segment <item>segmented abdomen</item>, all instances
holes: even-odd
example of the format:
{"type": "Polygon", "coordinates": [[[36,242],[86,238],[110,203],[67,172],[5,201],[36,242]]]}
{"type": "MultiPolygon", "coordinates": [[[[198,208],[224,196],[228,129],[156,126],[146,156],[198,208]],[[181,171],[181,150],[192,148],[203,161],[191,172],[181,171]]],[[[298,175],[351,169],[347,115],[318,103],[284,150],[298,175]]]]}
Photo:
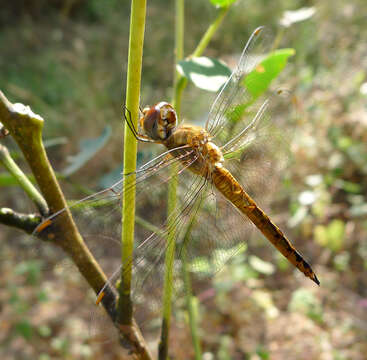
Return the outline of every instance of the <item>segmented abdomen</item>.
{"type": "Polygon", "coordinates": [[[311,267],[297,251],[283,233],[257,205],[227,169],[219,165],[214,167],[212,174],[212,180],[217,189],[230,201],[235,205],[242,214],[246,215],[273,245],[295,266],[306,276],[319,285],[319,281],[316,276],[311,267]]]}

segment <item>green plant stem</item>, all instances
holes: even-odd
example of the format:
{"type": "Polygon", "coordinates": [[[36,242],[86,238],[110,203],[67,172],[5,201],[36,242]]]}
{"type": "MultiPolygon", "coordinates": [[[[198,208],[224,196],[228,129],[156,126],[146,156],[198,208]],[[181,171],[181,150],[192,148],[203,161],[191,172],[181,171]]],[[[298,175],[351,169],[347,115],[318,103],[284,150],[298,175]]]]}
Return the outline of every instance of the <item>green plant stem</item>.
{"type": "Polygon", "coordinates": [[[192,294],[192,290],[190,274],[188,259],[188,253],[187,249],[189,245],[192,230],[193,226],[196,221],[197,210],[199,210],[202,205],[202,199],[195,205],[195,209],[192,214],[190,220],[189,224],[186,230],[183,242],[182,251],[182,272],[184,283],[186,306],[188,312],[189,318],[189,323],[191,336],[194,348],[195,360],[199,360],[202,359],[201,349],[199,336],[198,331],[198,300],[192,294]]]}
{"type": "Polygon", "coordinates": [[[186,301],[186,305],[189,317],[190,331],[193,343],[194,348],[195,360],[199,360],[202,359],[200,341],[198,333],[198,313],[197,309],[198,305],[197,300],[192,295],[192,290],[190,274],[188,266],[187,251],[187,246],[191,234],[191,230],[195,219],[192,219],[188,228],[185,235],[184,244],[182,252],[182,265],[184,284],[186,301]]]}
{"type": "Polygon", "coordinates": [[[273,43],[271,50],[272,52],[275,49],[277,49],[280,43],[281,42],[285,32],[285,27],[283,26],[281,26],[279,27],[274,40],[273,43]]]}
{"type": "Polygon", "coordinates": [[[158,235],[159,236],[163,237],[164,235],[164,233],[161,228],[158,227],[149,222],[142,218],[136,215],[135,218],[135,222],[147,230],[158,235]]]}
{"type": "MultiPolygon", "coordinates": [[[[170,322],[171,310],[171,303],[173,280],[173,267],[175,251],[175,238],[176,232],[173,224],[168,223],[169,228],[168,245],[166,250],[165,263],[165,272],[163,302],[163,314],[161,336],[159,347],[159,360],[166,360],[168,353],[168,346],[170,322]]],[[[184,0],[176,0],[175,13],[175,22],[176,26],[175,31],[175,65],[183,58],[184,54],[183,43],[184,45],[184,0]]],[[[206,48],[209,42],[218,28],[227,12],[229,7],[221,8],[221,9],[216,19],[209,27],[191,56],[200,56],[206,48]]],[[[169,185],[168,196],[168,219],[175,218],[172,215],[176,208],[177,204],[177,189],[178,185],[177,168],[172,167],[171,178],[169,185]]],[[[179,75],[175,68],[174,73],[174,94],[172,103],[176,110],[179,119],[180,119],[182,94],[187,84],[187,79],[179,75]]]]}
{"type": "Polygon", "coordinates": [[[201,39],[195,50],[193,52],[190,57],[194,57],[201,56],[204,51],[207,47],[212,38],[222,22],[229,9],[229,7],[222,7],[219,12],[215,20],[211,23],[209,27],[201,39]]]}
{"type": "MultiPolygon", "coordinates": [[[[166,240],[168,245],[167,245],[165,257],[165,273],[163,295],[162,325],[158,353],[159,360],[163,360],[167,359],[168,353],[171,311],[171,306],[173,286],[173,269],[175,257],[175,242],[176,232],[173,215],[177,207],[178,167],[173,165],[170,171],[171,178],[168,187],[168,209],[167,213],[169,233],[166,240]]],[[[184,54],[184,0],[175,0],[175,65],[183,58],[184,54]]],[[[180,120],[181,106],[180,98],[176,97],[177,91],[174,92],[172,103],[180,120]]],[[[174,88],[177,89],[179,76],[174,66],[174,88]]]]}
{"type": "MultiPolygon", "coordinates": [[[[211,24],[200,40],[198,45],[189,57],[197,57],[202,55],[210,41],[221,24],[230,7],[224,7],[220,9],[220,10],[215,20],[211,24]]],[[[187,79],[181,75],[177,79],[175,84],[174,93],[174,100],[173,105],[180,110],[180,106],[182,98],[182,94],[187,85],[187,79]]]]}
{"type": "MultiPolygon", "coordinates": [[[[175,0],[175,64],[182,60],[184,56],[184,0],[175,0]]],[[[174,88],[175,90],[172,101],[172,104],[176,111],[179,120],[180,119],[181,111],[181,99],[178,95],[177,90],[181,85],[178,83],[181,81],[181,77],[177,70],[175,65],[174,70],[174,88]]]]}
{"type": "Polygon", "coordinates": [[[174,93],[174,97],[175,101],[172,102],[174,106],[176,103],[175,109],[177,109],[178,107],[179,111],[180,111],[182,100],[182,96],[183,92],[187,85],[187,78],[184,77],[180,75],[177,81],[177,85],[175,86],[174,93]]]}
{"type": "MultiPolygon", "coordinates": [[[[125,270],[121,272],[121,286],[119,287],[118,318],[118,323],[122,325],[130,325],[132,321],[131,282],[134,235],[135,209],[135,188],[132,192],[135,176],[130,176],[126,178],[122,195],[122,236],[121,240],[122,244],[122,268],[125,270]]],[[[131,7],[130,28],[126,93],[126,108],[130,111],[124,116],[131,116],[131,121],[137,129],[140,92],[143,46],[144,39],[146,8],[146,0],[132,0],[131,7]]],[[[133,173],[136,169],[137,147],[137,141],[129,129],[127,123],[125,123],[124,142],[124,173],[133,173]]]]}
{"type": "Polygon", "coordinates": [[[45,200],[35,187],[18,166],[11,157],[7,148],[0,144],[0,161],[4,166],[13,176],[24,190],[28,196],[35,204],[42,216],[46,216],[48,213],[48,208],[47,204],[45,200]]]}
{"type": "Polygon", "coordinates": [[[161,337],[159,345],[159,360],[163,360],[167,359],[168,353],[171,311],[171,304],[173,291],[175,251],[175,246],[176,230],[174,222],[175,218],[174,214],[176,210],[177,205],[178,170],[177,166],[172,166],[171,173],[172,177],[170,180],[168,190],[168,223],[167,225],[169,230],[167,238],[167,246],[165,256],[165,272],[163,296],[163,312],[161,333],[161,337]]]}

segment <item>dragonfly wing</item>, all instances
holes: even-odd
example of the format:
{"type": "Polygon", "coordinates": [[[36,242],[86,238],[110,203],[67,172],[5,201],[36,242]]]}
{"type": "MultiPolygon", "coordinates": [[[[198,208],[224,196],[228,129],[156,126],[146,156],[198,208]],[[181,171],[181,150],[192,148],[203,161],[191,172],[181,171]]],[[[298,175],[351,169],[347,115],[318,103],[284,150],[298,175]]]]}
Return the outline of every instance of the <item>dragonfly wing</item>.
{"type": "MultiPolygon", "coordinates": [[[[130,263],[118,268],[107,283],[113,287],[117,286],[115,282],[121,278],[121,272],[129,271],[129,267],[132,266],[133,275],[132,278],[132,299],[134,307],[134,316],[140,326],[144,330],[151,330],[154,325],[160,325],[155,321],[161,317],[163,285],[164,283],[166,250],[168,246],[168,241],[174,233],[174,239],[176,246],[175,259],[184,239],[185,232],[193,213],[197,211],[202,192],[208,185],[207,180],[201,177],[183,173],[180,176],[179,201],[170,216],[166,221],[163,226],[152,231],[148,228],[151,224],[136,227],[136,240],[133,258],[130,263]]],[[[176,303],[182,285],[180,281],[180,263],[175,261],[172,286],[176,303]]],[[[106,321],[95,315],[98,322],[92,325],[93,329],[99,328],[106,321]]],[[[118,339],[114,336],[103,340],[106,341],[114,341],[118,339]]],[[[93,334],[102,332],[93,330],[93,334]]],[[[100,335],[97,339],[101,340],[100,335]]],[[[138,222],[137,225],[143,225],[138,222]]]]}
{"type": "MultiPolygon", "coordinates": [[[[121,192],[123,185],[123,180],[108,188],[83,199],[49,217],[35,232],[35,236],[53,238],[56,243],[58,238],[67,238],[68,234],[58,232],[58,225],[63,219],[66,209],[70,210],[82,236],[108,276],[114,272],[121,262],[120,251],[118,250],[121,237],[121,192]]],[[[132,174],[128,174],[123,177],[136,177],[135,185],[137,194],[137,215],[143,217],[158,229],[164,225],[167,190],[167,183],[170,179],[172,166],[176,167],[181,172],[194,161],[191,149],[185,147],[178,159],[170,156],[169,151],[151,161],[132,174]]],[[[57,246],[49,246],[44,242],[38,242],[35,256],[39,257],[45,247],[55,254],[55,260],[65,258],[57,246]]],[[[147,238],[151,232],[137,221],[136,237],[142,239],[147,238]]],[[[63,268],[64,261],[56,267],[61,270],[69,270],[63,268]]],[[[130,187],[127,191],[132,191],[134,187],[130,187]]],[[[157,246],[157,241],[153,242],[157,246]]]]}
{"type": "Polygon", "coordinates": [[[258,27],[252,34],[244,48],[239,61],[236,67],[215,100],[210,110],[206,123],[205,128],[213,137],[220,146],[228,140],[231,135],[231,127],[240,120],[244,129],[250,123],[252,119],[251,115],[255,114],[261,105],[256,98],[249,90],[251,86],[251,81],[245,83],[244,80],[249,73],[255,69],[258,65],[272,49],[273,39],[272,33],[267,29],[263,27],[258,27]]]}
{"type": "Polygon", "coordinates": [[[128,178],[134,178],[127,191],[136,191],[138,200],[141,201],[144,197],[139,195],[139,188],[149,190],[169,181],[170,177],[170,169],[172,165],[177,164],[179,171],[188,166],[192,163],[192,156],[193,150],[188,147],[182,147],[182,154],[178,157],[173,157],[169,154],[173,151],[167,151],[145,164],[134,173],[126,174],[122,174],[120,180],[110,187],[97,192],[72,203],[71,205],[58,211],[47,218],[35,229],[32,235],[41,237],[47,232],[53,231],[55,235],[62,236],[67,234],[57,234],[57,223],[62,220],[62,217],[66,210],[70,210],[75,220],[86,218],[92,221],[89,226],[82,226],[82,231],[88,234],[88,231],[93,232],[93,222],[99,219],[104,222],[108,221],[108,216],[97,216],[100,214],[107,211],[107,215],[116,210],[120,207],[121,195],[124,184],[124,180],[128,178]]]}
{"type": "MultiPolygon", "coordinates": [[[[210,278],[228,263],[243,261],[247,259],[244,249],[253,243],[248,241],[252,235],[254,226],[247,218],[237,212],[233,205],[223,198],[209,182],[186,171],[180,174],[180,185],[179,189],[180,201],[169,221],[152,233],[142,226],[136,227],[137,245],[134,253],[133,268],[133,299],[137,321],[146,329],[155,325],[159,327],[160,323],[155,322],[161,315],[162,296],[164,273],[164,256],[167,245],[166,240],[173,229],[167,224],[171,221],[176,227],[176,250],[175,273],[173,287],[175,293],[174,304],[178,306],[183,302],[185,290],[181,274],[184,254],[187,254],[187,260],[195,285],[202,284],[204,278],[210,278]],[[185,241],[186,231],[193,220],[192,230],[185,241]]],[[[248,129],[246,134],[226,154],[237,156],[226,160],[226,165],[241,182],[245,184],[245,188],[263,208],[266,203],[266,188],[270,191],[274,190],[282,162],[282,148],[278,143],[284,144],[276,135],[276,129],[265,111],[261,122],[254,122],[248,129]],[[247,143],[245,151],[238,144],[243,142],[247,143]],[[274,148],[275,144],[277,151],[270,151],[269,147],[274,148]]],[[[152,216],[156,211],[147,212],[147,208],[143,206],[144,218],[154,223],[152,216]]],[[[109,281],[113,286],[116,279],[120,278],[122,274],[118,273],[109,281]]],[[[200,285],[197,289],[200,293],[203,289],[200,285]]]]}
{"type": "Polygon", "coordinates": [[[281,179],[285,175],[285,171],[290,162],[291,156],[289,142],[292,132],[291,126],[285,124],[285,117],[280,116],[276,121],[270,115],[268,103],[264,102],[264,106],[258,116],[246,128],[242,134],[240,133],[224,146],[222,149],[225,160],[225,165],[241,184],[249,195],[254,198],[261,207],[265,207],[272,193],[274,199],[274,193],[278,187],[281,179]]]}
{"type": "Polygon", "coordinates": [[[182,255],[185,251],[187,255],[186,260],[187,261],[194,280],[201,280],[207,277],[211,277],[220,271],[227,262],[235,255],[242,252],[246,247],[246,244],[251,236],[253,227],[250,221],[241,217],[234,208],[232,204],[219,195],[212,187],[208,187],[206,194],[202,198],[200,211],[194,220],[189,239],[178,251],[178,256],[182,261],[182,255]]]}
{"type": "MultiPolygon", "coordinates": [[[[281,178],[289,161],[290,154],[287,133],[281,125],[282,118],[277,121],[271,121],[266,101],[266,105],[262,110],[258,119],[248,124],[246,132],[239,137],[226,148],[225,157],[225,165],[260,207],[270,214],[270,201],[274,199],[274,194],[279,187],[281,178]]],[[[236,262],[248,258],[243,251],[247,246],[253,246],[255,237],[261,240],[261,244],[266,244],[260,232],[253,232],[254,226],[250,220],[242,214],[214,188],[208,186],[206,196],[203,202],[202,210],[195,224],[188,249],[191,268],[194,274],[199,274],[198,278],[206,276],[211,276],[223,268],[224,264],[230,261],[236,262]],[[242,253],[238,258],[233,255],[242,253]]],[[[257,253],[251,249],[250,254],[257,253]]]]}

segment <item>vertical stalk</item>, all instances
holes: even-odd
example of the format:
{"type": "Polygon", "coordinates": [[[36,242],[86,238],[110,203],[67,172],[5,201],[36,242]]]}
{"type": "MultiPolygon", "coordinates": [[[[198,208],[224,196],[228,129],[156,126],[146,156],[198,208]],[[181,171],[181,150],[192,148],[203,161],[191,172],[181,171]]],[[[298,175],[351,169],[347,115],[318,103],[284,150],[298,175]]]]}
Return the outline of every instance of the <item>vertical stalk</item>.
{"type": "MultiPolygon", "coordinates": [[[[168,345],[170,325],[172,288],[173,276],[173,269],[175,254],[175,236],[176,234],[174,226],[170,223],[168,223],[170,231],[167,239],[168,243],[165,259],[165,272],[163,302],[163,314],[161,336],[159,346],[159,360],[166,360],[168,355],[168,345]]],[[[176,0],[175,3],[175,65],[184,57],[184,0],[176,0]]],[[[211,39],[223,20],[230,7],[223,7],[214,21],[209,27],[191,56],[200,56],[203,52],[211,39]]],[[[172,103],[180,120],[181,111],[181,99],[182,93],[187,84],[187,79],[178,74],[175,66],[174,73],[174,95],[172,103]]],[[[178,184],[177,169],[173,165],[171,175],[172,177],[169,184],[168,197],[168,218],[171,219],[171,215],[175,210],[177,203],[177,190],[178,184]]],[[[196,359],[200,354],[200,349],[196,329],[191,329],[194,343],[196,359]]],[[[193,316],[190,322],[190,326],[197,326],[193,316]]]]}
{"type": "MultiPolygon", "coordinates": [[[[117,323],[131,326],[132,321],[131,280],[134,233],[135,209],[135,190],[131,192],[131,188],[135,180],[135,176],[128,176],[124,182],[124,187],[122,195],[122,246],[121,248],[122,266],[124,270],[121,275],[121,285],[119,288],[119,297],[117,323]]],[[[132,123],[137,128],[140,93],[141,73],[146,11],[146,0],[132,0],[131,5],[130,32],[129,41],[128,64],[126,91],[126,107],[130,111],[132,123]]],[[[124,143],[124,174],[136,171],[137,143],[135,138],[125,122],[124,143]]]]}
{"type": "Polygon", "coordinates": [[[205,33],[194,51],[191,56],[194,57],[201,56],[201,55],[204,51],[208,45],[213,36],[222,22],[229,9],[229,6],[226,6],[221,8],[216,18],[210,25],[205,33]]]}
{"type": "MultiPolygon", "coordinates": [[[[174,224],[172,223],[174,216],[172,216],[177,206],[177,190],[178,184],[177,167],[173,166],[171,170],[171,179],[169,183],[168,194],[168,209],[167,216],[170,220],[167,225],[170,229],[168,237],[166,240],[168,244],[165,256],[165,273],[163,299],[163,309],[161,335],[159,346],[159,352],[158,356],[159,360],[163,360],[167,359],[168,353],[168,347],[170,326],[171,310],[171,306],[173,279],[173,268],[175,257],[175,243],[176,231],[174,224]]],[[[175,0],[175,65],[183,58],[184,50],[184,0],[175,0]]],[[[177,93],[175,90],[172,103],[176,111],[179,121],[181,110],[181,101],[175,96],[177,93]]],[[[176,70],[176,66],[174,66],[174,88],[176,88],[179,76],[176,70]]]]}
{"type": "Polygon", "coordinates": [[[184,244],[182,252],[182,267],[184,284],[186,301],[186,305],[189,317],[189,323],[191,336],[194,348],[195,360],[199,360],[202,359],[200,341],[198,333],[198,301],[192,295],[192,290],[190,274],[188,266],[187,250],[187,246],[190,239],[191,231],[196,217],[192,218],[185,235],[184,244]]]}
{"type": "MultiPolygon", "coordinates": [[[[230,7],[229,5],[224,7],[220,8],[219,12],[215,20],[212,22],[207,30],[204,34],[199,43],[195,49],[189,57],[197,57],[201,56],[204,51],[215,33],[221,24],[230,7]]],[[[180,109],[182,94],[187,85],[187,79],[183,76],[178,76],[175,83],[174,92],[174,98],[178,105],[179,109],[180,109]]],[[[174,101],[173,103],[174,107],[175,105],[174,101]]]]}
{"type": "Polygon", "coordinates": [[[177,204],[177,189],[178,185],[177,166],[172,166],[171,173],[172,177],[169,183],[168,196],[168,218],[169,220],[167,225],[170,230],[167,239],[167,245],[165,256],[165,276],[164,281],[162,325],[161,332],[161,336],[159,346],[159,360],[163,360],[167,359],[170,327],[171,311],[171,305],[173,286],[174,267],[175,255],[175,243],[176,231],[175,226],[173,223],[175,217],[171,215],[175,212],[177,204]]]}
{"type": "MultiPolygon", "coordinates": [[[[174,82],[174,86],[175,90],[178,86],[178,82],[180,77],[176,69],[176,65],[179,61],[183,59],[184,55],[184,0],[175,0],[175,7],[176,5],[175,14],[175,22],[176,26],[175,31],[175,51],[174,82]]],[[[181,113],[181,103],[174,92],[172,104],[175,109],[179,120],[181,113]]]]}

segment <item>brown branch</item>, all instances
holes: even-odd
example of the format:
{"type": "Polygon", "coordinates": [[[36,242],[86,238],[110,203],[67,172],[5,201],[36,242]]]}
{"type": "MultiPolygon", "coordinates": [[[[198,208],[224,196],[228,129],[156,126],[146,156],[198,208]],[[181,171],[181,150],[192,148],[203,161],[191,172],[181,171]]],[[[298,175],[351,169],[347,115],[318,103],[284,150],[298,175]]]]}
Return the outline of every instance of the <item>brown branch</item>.
{"type": "Polygon", "coordinates": [[[9,208],[0,208],[0,223],[4,224],[8,226],[14,227],[24,231],[29,234],[32,234],[36,227],[40,224],[42,220],[41,216],[33,214],[25,214],[16,212],[9,208]]]}
{"type": "MultiPolygon", "coordinates": [[[[42,142],[42,129],[45,121],[38,115],[33,113],[29,107],[21,104],[11,104],[0,90],[0,120],[18,144],[34,175],[41,192],[52,213],[67,207],[66,202],[49,161],[42,142]]],[[[104,273],[84,242],[71,216],[70,210],[66,210],[63,214],[63,220],[59,223],[57,231],[52,226],[45,232],[49,241],[62,248],[70,257],[93,290],[97,295],[106,283],[107,279],[104,273]],[[67,238],[61,234],[68,234],[67,238]]],[[[125,345],[127,340],[129,344],[129,351],[134,359],[152,359],[148,348],[137,326],[133,325],[128,328],[118,328],[120,337],[126,340],[120,344],[125,345]]],[[[114,323],[116,318],[115,304],[117,303],[115,292],[107,286],[104,291],[106,294],[102,300],[102,304],[114,323]]]]}
{"type": "Polygon", "coordinates": [[[7,148],[0,144],[0,161],[9,172],[17,181],[27,194],[29,198],[33,201],[42,216],[47,216],[49,212],[47,204],[45,200],[32,183],[29,179],[18,166],[12,158],[7,148]]]}

